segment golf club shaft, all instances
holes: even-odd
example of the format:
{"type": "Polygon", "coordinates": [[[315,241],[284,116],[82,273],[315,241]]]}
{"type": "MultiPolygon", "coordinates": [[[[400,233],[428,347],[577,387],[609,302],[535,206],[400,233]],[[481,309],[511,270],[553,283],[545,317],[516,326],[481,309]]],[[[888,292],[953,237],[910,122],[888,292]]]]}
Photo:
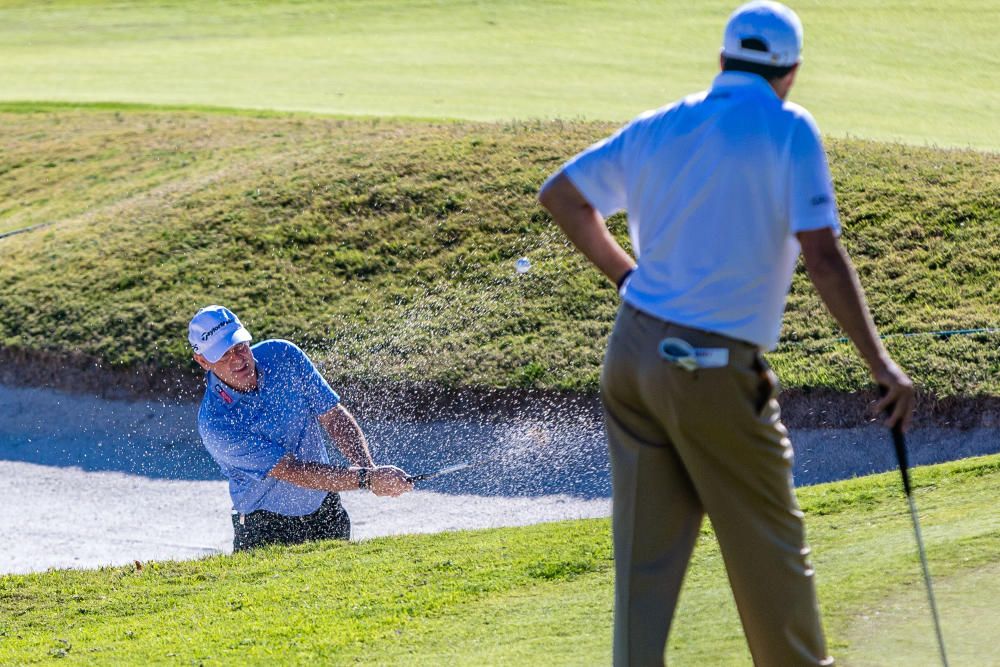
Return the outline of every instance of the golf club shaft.
{"type": "Polygon", "coordinates": [[[892,427],[891,431],[893,443],[903,482],[904,491],[908,498],[912,498],[912,491],[909,474],[908,456],[904,437],[901,425],[898,423],[892,427]]]}
{"type": "Polygon", "coordinates": [[[932,614],[941,660],[944,667],[949,667],[935,599],[932,586],[932,582],[921,533],[916,505],[913,497],[908,468],[908,459],[905,441],[901,426],[898,422],[891,430],[892,438],[898,461],[903,483],[904,491],[907,498],[915,535],[930,607],[932,614]]]}
{"type": "Polygon", "coordinates": [[[415,482],[427,480],[442,475],[460,471],[472,467],[467,463],[450,466],[433,472],[416,474],[408,476],[407,479],[410,482],[415,482]]]}
{"type": "Polygon", "coordinates": [[[915,503],[911,494],[907,494],[908,502],[913,523],[924,578],[930,607],[932,614],[941,660],[944,667],[948,667],[948,662],[934,594],[932,586],[932,582],[924,547],[915,503]]]}

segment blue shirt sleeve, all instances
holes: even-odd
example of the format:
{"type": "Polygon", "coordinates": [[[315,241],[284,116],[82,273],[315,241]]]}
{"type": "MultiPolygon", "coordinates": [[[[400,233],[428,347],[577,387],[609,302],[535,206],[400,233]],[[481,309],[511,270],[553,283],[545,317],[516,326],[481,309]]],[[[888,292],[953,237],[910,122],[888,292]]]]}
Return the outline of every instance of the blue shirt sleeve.
{"type": "Polygon", "coordinates": [[[306,401],[308,408],[313,415],[318,416],[331,410],[340,403],[340,397],[331,387],[306,354],[297,346],[288,341],[290,350],[291,360],[297,376],[296,389],[301,392],[306,401]]]}

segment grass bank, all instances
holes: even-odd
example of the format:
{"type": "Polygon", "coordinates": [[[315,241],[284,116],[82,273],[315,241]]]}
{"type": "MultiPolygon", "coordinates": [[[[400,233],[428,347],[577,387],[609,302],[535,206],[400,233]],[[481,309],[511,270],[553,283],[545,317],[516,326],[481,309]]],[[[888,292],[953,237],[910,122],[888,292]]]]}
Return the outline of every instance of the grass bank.
{"type": "MultiPolygon", "coordinates": [[[[0,115],[1,231],[32,230],[0,239],[0,351],[27,359],[49,359],[58,375],[74,363],[176,377],[177,368],[194,375],[185,341],[186,322],[199,305],[219,301],[237,310],[258,338],[280,336],[299,341],[321,361],[333,382],[430,382],[449,387],[508,387],[593,391],[617,301],[614,291],[570,249],[534,199],[538,186],[566,157],[613,129],[607,124],[577,122],[485,124],[233,116],[202,113],[59,111],[0,115]],[[522,254],[534,262],[529,274],[517,275],[512,264],[522,254]]],[[[946,151],[859,141],[831,141],[831,156],[848,246],[858,265],[883,334],[996,327],[1000,282],[1000,157],[969,151],[946,151]]],[[[771,358],[788,388],[853,392],[868,385],[863,369],[800,271],[795,276],[782,344],[771,358]]],[[[996,335],[892,337],[887,344],[930,396],[1000,395],[1000,355],[996,335]]],[[[624,236],[624,220],[614,219],[614,233],[624,236]]]]}
{"type": "MultiPolygon", "coordinates": [[[[485,120],[551,118],[623,120],[707,85],[717,68],[718,50],[725,19],[739,3],[734,0],[683,2],[572,0],[541,3],[521,0],[487,3],[472,1],[299,0],[295,2],[192,0],[153,3],[136,0],[53,0],[42,5],[24,0],[0,2],[0,100],[138,103],[291,110],[324,113],[485,120]]],[[[983,83],[996,68],[994,26],[1000,23],[1000,8],[990,0],[930,0],[822,3],[805,0],[794,4],[805,25],[805,64],[793,98],[811,108],[827,133],[938,145],[1000,149],[1000,89],[983,83]]]]}
{"type": "MultiPolygon", "coordinates": [[[[160,664],[184,662],[207,664],[479,664],[538,665],[540,655],[551,665],[608,664],[613,580],[608,521],[589,520],[511,529],[388,538],[353,544],[326,543],[186,562],[0,577],[0,663],[37,665],[59,657],[69,664],[160,664]]],[[[898,644],[919,662],[933,663],[936,649],[921,591],[922,583],[908,511],[895,473],[800,489],[800,501],[806,513],[823,614],[833,653],[846,665],[898,665],[898,644]]],[[[993,495],[1000,480],[1000,456],[991,456],[915,470],[915,492],[953,664],[1000,665],[998,649],[985,642],[996,614],[980,613],[995,600],[1000,526],[993,495]]],[[[686,582],[670,647],[671,665],[748,664],[749,660],[713,533],[705,524],[686,582]]]]}

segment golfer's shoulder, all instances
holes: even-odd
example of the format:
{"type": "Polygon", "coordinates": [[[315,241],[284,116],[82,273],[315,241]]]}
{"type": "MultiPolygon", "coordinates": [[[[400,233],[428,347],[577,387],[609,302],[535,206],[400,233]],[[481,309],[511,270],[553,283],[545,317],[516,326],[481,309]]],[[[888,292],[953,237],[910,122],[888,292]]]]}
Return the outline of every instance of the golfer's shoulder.
{"type": "Polygon", "coordinates": [[[284,362],[295,362],[307,358],[305,352],[293,342],[285,339],[268,339],[255,344],[252,348],[255,359],[259,362],[271,360],[279,363],[284,362]]]}
{"type": "Polygon", "coordinates": [[[231,430],[233,421],[230,415],[223,409],[220,401],[207,394],[200,405],[197,417],[198,430],[202,438],[206,440],[225,431],[231,430]]]}
{"type": "Polygon", "coordinates": [[[311,376],[315,371],[316,366],[306,353],[297,345],[289,340],[279,339],[271,339],[261,342],[253,347],[254,356],[259,368],[273,379],[277,379],[282,382],[290,382],[294,384],[304,378],[311,376]]]}
{"type": "Polygon", "coordinates": [[[659,132],[676,117],[686,112],[697,105],[704,98],[705,92],[690,95],[666,105],[645,111],[637,116],[624,128],[625,132],[635,135],[640,135],[659,132]]]}
{"type": "Polygon", "coordinates": [[[785,101],[781,104],[779,112],[785,121],[795,129],[802,131],[807,131],[819,137],[819,131],[817,123],[809,111],[804,107],[793,102],[785,101]]]}
{"type": "Polygon", "coordinates": [[[709,92],[707,89],[699,92],[692,93],[665,105],[645,112],[636,117],[633,123],[654,124],[666,120],[673,116],[690,112],[698,108],[706,99],[709,92]]]}

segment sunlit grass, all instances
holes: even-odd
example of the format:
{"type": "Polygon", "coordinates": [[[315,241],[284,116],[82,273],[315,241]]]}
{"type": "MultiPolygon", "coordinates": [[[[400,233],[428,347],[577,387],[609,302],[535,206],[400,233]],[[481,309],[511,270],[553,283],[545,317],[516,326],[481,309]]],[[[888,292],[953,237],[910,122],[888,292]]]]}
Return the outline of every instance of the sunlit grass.
{"type": "MultiPolygon", "coordinates": [[[[613,574],[608,520],[587,520],[509,529],[386,538],[351,544],[326,543],[184,562],[0,577],[0,664],[36,664],[60,658],[71,664],[147,664],[201,662],[208,664],[292,664],[467,665],[538,665],[540,654],[548,665],[608,664],[610,657],[613,574]]],[[[845,665],[897,665],[896,646],[906,643],[906,655],[918,664],[934,664],[935,651],[908,510],[895,473],[800,489],[819,586],[820,602],[833,653],[845,665]]],[[[1000,481],[1000,457],[992,456],[914,470],[915,494],[954,664],[990,665],[1000,660],[996,646],[963,630],[982,626],[992,607],[983,590],[972,586],[985,573],[995,572],[1000,541],[1000,516],[993,510],[996,484],[1000,481]]],[[[715,539],[706,523],[686,580],[669,647],[671,665],[748,665],[749,659],[715,539]]]]}
{"type": "MultiPolygon", "coordinates": [[[[12,351],[176,376],[196,373],[184,342],[186,321],[201,304],[222,301],[238,311],[258,337],[289,337],[305,345],[335,381],[428,382],[455,387],[528,387],[593,391],[617,302],[613,288],[575,253],[534,200],[540,182],[568,156],[613,129],[611,125],[586,123],[439,123],[102,111],[63,111],[2,115],[0,229],[46,227],[0,240],[0,345],[12,351]],[[534,264],[529,274],[516,274],[513,261],[525,254],[534,264]]],[[[859,267],[879,328],[887,334],[998,326],[996,305],[1000,300],[1000,158],[973,152],[934,150],[857,141],[832,141],[831,160],[845,227],[844,239],[859,267]]],[[[771,357],[786,387],[853,391],[869,386],[863,368],[799,270],[793,286],[782,344],[771,357]]],[[[925,390],[935,396],[998,394],[1000,369],[997,333],[947,338],[892,338],[887,345],[925,390]]],[[[616,217],[612,229],[623,239],[624,221],[616,217]]]]}
{"type": "MultiPolygon", "coordinates": [[[[494,120],[544,118],[624,120],[707,86],[715,72],[724,20],[739,2],[676,2],[590,0],[477,2],[470,0],[388,2],[363,0],[277,2],[180,0],[167,3],[95,0],[58,0],[42,4],[20,0],[0,3],[0,99],[13,102],[36,101],[127,103],[267,109],[343,114],[494,120]]],[[[902,141],[918,144],[1000,149],[1000,88],[983,84],[997,68],[994,27],[1000,22],[1000,7],[989,0],[821,3],[810,0],[795,4],[805,25],[805,61],[792,98],[812,109],[826,133],[902,141]]]]}

